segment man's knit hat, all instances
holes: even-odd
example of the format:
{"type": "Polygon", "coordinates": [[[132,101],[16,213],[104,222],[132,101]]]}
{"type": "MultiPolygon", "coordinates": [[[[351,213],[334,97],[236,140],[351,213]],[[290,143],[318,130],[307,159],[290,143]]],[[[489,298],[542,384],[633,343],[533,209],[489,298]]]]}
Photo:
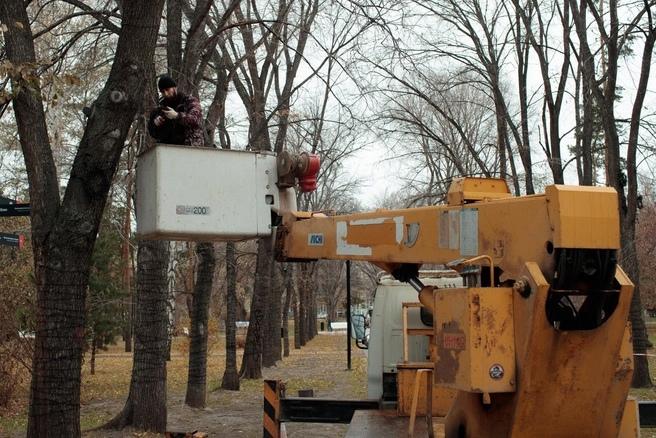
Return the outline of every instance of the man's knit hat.
{"type": "Polygon", "coordinates": [[[158,88],[160,91],[177,86],[176,82],[169,76],[167,75],[163,75],[159,77],[158,84],[158,88]]]}

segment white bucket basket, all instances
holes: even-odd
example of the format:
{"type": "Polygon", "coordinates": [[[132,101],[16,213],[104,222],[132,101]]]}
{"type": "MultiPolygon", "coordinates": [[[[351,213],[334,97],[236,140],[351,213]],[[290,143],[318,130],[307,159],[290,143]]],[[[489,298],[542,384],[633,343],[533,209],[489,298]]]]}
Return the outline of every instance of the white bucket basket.
{"type": "Polygon", "coordinates": [[[141,239],[188,240],[241,240],[272,235],[272,211],[280,211],[281,205],[286,209],[295,210],[295,196],[293,188],[280,191],[277,186],[276,154],[171,145],[158,145],[139,156],[137,165],[136,194],[137,237],[141,239]]]}

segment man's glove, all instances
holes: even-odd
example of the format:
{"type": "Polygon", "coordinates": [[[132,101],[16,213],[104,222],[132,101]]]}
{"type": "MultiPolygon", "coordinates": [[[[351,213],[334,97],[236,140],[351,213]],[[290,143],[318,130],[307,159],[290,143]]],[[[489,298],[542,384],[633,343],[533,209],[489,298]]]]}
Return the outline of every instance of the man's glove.
{"type": "Polygon", "coordinates": [[[169,107],[167,107],[162,110],[162,111],[166,118],[169,119],[174,119],[178,118],[178,112],[177,112],[173,109],[169,107]]]}

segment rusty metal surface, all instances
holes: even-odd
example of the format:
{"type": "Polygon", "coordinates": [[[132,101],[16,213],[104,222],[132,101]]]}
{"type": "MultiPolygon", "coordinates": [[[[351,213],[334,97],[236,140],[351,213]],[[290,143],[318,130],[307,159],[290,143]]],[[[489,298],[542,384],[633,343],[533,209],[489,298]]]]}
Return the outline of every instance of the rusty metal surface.
{"type": "Polygon", "coordinates": [[[569,331],[558,331],[551,326],[546,318],[544,309],[548,288],[548,283],[535,264],[527,263],[527,275],[536,293],[527,299],[515,299],[516,317],[520,317],[524,324],[515,327],[519,366],[521,371],[519,376],[516,415],[512,430],[513,436],[542,436],[546,433],[551,433],[555,436],[565,436],[573,430],[578,430],[580,437],[617,436],[630,383],[631,373],[621,364],[631,353],[625,328],[633,290],[633,286],[621,269],[617,267],[616,278],[621,290],[618,305],[611,317],[598,328],[591,330],[569,331]],[[546,425],[535,421],[536,415],[544,415],[549,412],[549,418],[559,418],[555,424],[546,425]],[[587,412],[583,419],[580,412],[587,412]]]}
{"type": "Polygon", "coordinates": [[[434,303],[435,319],[439,323],[434,326],[435,332],[434,341],[437,353],[434,377],[436,383],[460,390],[483,393],[510,392],[515,391],[515,358],[512,295],[512,288],[461,288],[459,289],[438,290],[434,291],[434,303]]]}

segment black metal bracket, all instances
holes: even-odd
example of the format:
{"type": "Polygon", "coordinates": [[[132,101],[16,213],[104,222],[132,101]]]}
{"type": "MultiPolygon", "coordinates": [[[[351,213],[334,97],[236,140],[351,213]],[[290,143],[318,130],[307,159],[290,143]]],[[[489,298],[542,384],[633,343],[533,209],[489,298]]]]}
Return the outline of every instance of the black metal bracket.
{"type": "MultiPolygon", "coordinates": [[[[30,203],[18,203],[13,199],[0,196],[0,217],[30,216],[30,203]]],[[[8,246],[22,248],[24,241],[24,236],[18,234],[0,233],[0,246],[8,246]]]]}
{"type": "Polygon", "coordinates": [[[348,400],[328,399],[305,397],[297,398],[280,398],[280,412],[279,421],[284,422],[332,423],[341,423],[346,424],[350,423],[355,411],[358,410],[376,410],[380,408],[379,400],[348,400]]]}
{"type": "Polygon", "coordinates": [[[640,426],[643,427],[656,427],[656,401],[638,401],[639,418],[640,426]]]}
{"type": "Polygon", "coordinates": [[[13,247],[22,248],[24,244],[24,236],[16,234],[4,233],[0,233],[0,246],[9,246],[13,247]]]}
{"type": "Polygon", "coordinates": [[[14,203],[4,204],[0,203],[0,217],[30,216],[30,203],[24,204],[14,203]]]}

